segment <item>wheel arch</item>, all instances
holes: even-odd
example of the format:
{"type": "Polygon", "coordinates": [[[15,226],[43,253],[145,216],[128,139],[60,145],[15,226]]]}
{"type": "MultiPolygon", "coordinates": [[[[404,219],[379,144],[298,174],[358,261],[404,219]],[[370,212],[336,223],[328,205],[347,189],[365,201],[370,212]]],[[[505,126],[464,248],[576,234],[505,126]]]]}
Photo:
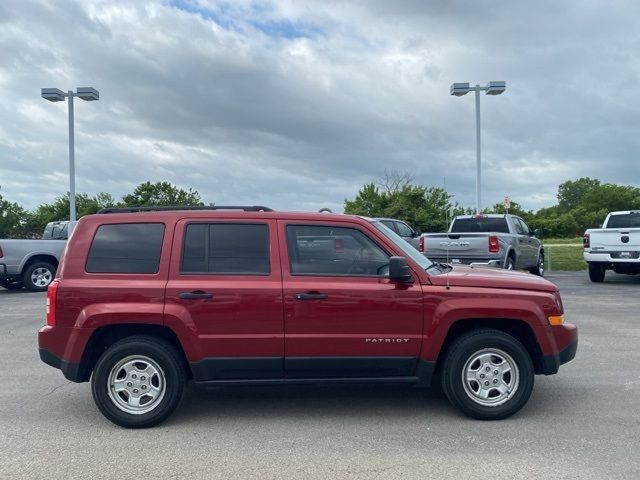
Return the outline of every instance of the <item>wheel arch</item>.
{"type": "Polygon", "coordinates": [[[46,262],[52,264],[57,271],[59,263],[58,259],[53,254],[47,253],[33,253],[24,259],[22,265],[20,269],[20,274],[22,275],[26,269],[33,264],[39,262],[46,262]]]}
{"type": "Polygon", "coordinates": [[[530,355],[536,375],[542,373],[543,369],[542,361],[543,355],[535,333],[529,324],[525,321],[516,319],[492,318],[469,318],[458,320],[451,324],[446,335],[437,358],[435,372],[439,373],[443,361],[449,348],[456,339],[468,332],[479,329],[492,329],[497,330],[512,336],[521,343],[530,355]]]}
{"type": "Polygon", "coordinates": [[[88,381],[99,358],[109,347],[119,341],[128,337],[139,335],[144,335],[162,339],[174,346],[181,356],[188,378],[192,378],[191,371],[182,345],[174,331],[164,325],[152,324],[130,323],[117,324],[107,325],[96,329],[92,334],[85,346],[78,369],[78,382],[88,381]]]}

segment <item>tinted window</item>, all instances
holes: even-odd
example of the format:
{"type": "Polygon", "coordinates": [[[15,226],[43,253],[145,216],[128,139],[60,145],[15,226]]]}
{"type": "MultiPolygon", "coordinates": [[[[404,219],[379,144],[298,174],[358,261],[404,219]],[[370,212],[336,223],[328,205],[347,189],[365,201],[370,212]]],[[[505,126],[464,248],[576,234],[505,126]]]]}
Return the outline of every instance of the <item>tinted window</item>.
{"type": "Polygon", "coordinates": [[[452,226],[451,231],[453,233],[482,233],[486,232],[509,233],[507,222],[504,217],[494,218],[484,217],[474,218],[463,218],[455,219],[452,226]]]}
{"type": "Polygon", "coordinates": [[[630,213],[632,214],[627,214],[611,215],[607,224],[606,228],[640,228],[640,213],[630,213]]]}
{"type": "Polygon", "coordinates": [[[97,230],[90,248],[86,264],[86,271],[92,273],[157,273],[159,264],[162,242],[165,228],[163,224],[153,223],[119,224],[101,225],[97,230]]]}
{"type": "Polygon", "coordinates": [[[413,231],[405,224],[401,222],[395,222],[396,224],[396,229],[399,235],[403,237],[410,237],[413,235],[413,231]]]}
{"type": "Polygon", "coordinates": [[[512,220],[515,230],[517,234],[524,235],[524,230],[522,226],[522,224],[519,219],[515,218],[512,218],[512,220]]]}
{"type": "Polygon", "coordinates": [[[187,225],[184,240],[181,271],[194,273],[239,274],[268,274],[270,270],[269,265],[269,234],[267,225],[245,224],[208,224],[201,223],[187,225]]]}
{"type": "Polygon", "coordinates": [[[387,220],[381,220],[381,224],[382,223],[393,231],[396,231],[395,222],[387,220]]]}
{"type": "Polygon", "coordinates": [[[289,255],[291,274],[333,275],[383,275],[387,273],[384,268],[389,264],[389,256],[369,238],[358,230],[349,228],[325,226],[299,226],[289,225],[287,229],[287,246],[289,255]]]}
{"type": "Polygon", "coordinates": [[[519,218],[517,219],[523,231],[523,234],[527,235],[531,232],[530,231],[526,223],[521,219],[519,218]]]}

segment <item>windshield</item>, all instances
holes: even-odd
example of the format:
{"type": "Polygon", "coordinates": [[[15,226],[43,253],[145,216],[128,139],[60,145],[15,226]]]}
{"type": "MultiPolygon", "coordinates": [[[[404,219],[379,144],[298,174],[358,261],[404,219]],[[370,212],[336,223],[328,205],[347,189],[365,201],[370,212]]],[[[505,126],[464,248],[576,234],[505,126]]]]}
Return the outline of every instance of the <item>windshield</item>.
{"type": "Polygon", "coordinates": [[[406,256],[411,258],[415,262],[423,269],[427,269],[432,263],[429,259],[417,251],[414,247],[388,227],[379,221],[371,221],[372,224],[395,244],[399,247],[406,256]]]}

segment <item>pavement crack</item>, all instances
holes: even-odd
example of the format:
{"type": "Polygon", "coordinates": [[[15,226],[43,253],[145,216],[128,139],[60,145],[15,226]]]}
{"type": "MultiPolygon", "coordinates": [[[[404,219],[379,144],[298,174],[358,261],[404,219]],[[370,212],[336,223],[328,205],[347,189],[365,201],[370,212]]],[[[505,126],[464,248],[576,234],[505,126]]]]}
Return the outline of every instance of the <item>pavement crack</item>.
{"type": "Polygon", "coordinates": [[[69,385],[72,382],[70,381],[69,381],[65,383],[57,386],[52,389],[46,394],[44,395],[47,396],[48,396],[52,394],[58,390],[64,387],[69,385]]]}

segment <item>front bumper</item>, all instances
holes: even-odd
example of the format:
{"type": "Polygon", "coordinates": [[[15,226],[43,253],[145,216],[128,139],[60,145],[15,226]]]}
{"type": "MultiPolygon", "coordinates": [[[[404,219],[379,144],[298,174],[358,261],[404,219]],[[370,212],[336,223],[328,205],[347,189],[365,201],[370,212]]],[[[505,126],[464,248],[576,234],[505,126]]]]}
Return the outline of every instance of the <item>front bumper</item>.
{"type": "Polygon", "coordinates": [[[542,356],[541,361],[541,369],[540,373],[547,375],[551,375],[558,372],[560,365],[564,364],[575,358],[578,344],[578,334],[577,327],[572,324],[565,324],[551,327],[553,336],[557,347],[556,353],[542,356]]]}

